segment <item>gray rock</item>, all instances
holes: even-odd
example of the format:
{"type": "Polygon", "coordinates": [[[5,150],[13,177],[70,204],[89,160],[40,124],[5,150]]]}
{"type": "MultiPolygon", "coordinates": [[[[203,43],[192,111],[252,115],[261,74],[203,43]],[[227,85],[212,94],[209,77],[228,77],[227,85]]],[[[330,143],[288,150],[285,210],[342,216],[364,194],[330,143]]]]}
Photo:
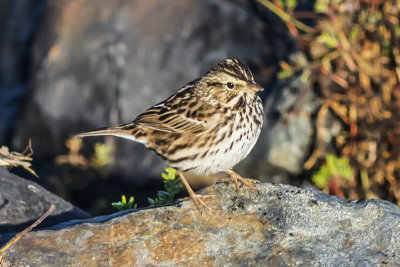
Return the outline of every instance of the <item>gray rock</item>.
{"type": "Polygon", "coordinates": [[[51,204],[55,205],[56,209],[38,228],[50,226],[74,219],[86,219],[92,217],[87,213],[46,190],[35,182],[27,180],[10,173],[4,168],[0,166],[0,233],[17,232],[21,231],[31,224],[48,210],[51,204]]]}
{"type": "MultiPolygon", "coordinates": [[[[175,205],[127,212],[59,225],[49,229],[28,233],[5,252],[4,259],[5,266],[20,266],[24,265],[37,266],[71,265],[76,266],[280,266],[400,266],[400,208],[389,202],[380,200],[350,201],[328,195],[313,189],[302,189],[287,185],[257,184],[260,194],[242,187],[238,194],[232,184],[221,183],[203,190],[202,194],[214,196],[205,200],[213,211],[200,217],[191,200],[175,205]]],[[[0,241],[4,243],[10,237],[2,235],[0,241]]]]}

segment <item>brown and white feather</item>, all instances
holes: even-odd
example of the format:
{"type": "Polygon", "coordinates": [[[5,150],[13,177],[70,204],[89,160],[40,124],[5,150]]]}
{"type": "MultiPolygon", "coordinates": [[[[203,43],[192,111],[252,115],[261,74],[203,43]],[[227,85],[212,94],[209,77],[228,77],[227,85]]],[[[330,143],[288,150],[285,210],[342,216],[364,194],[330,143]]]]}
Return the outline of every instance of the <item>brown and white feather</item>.
{"type": "Polygon", "coordinates": [[[188,84],[164,101],[150,108],[138,117],[131,123],[81,134],[77,136],[113,135],[133,140],[142,143],[166,160],[171,166],[180,170],[202,175],[212,174],[229,169],[246,157],[254,146],[259,136],[263,121],[263,105],[256,92],[262,90],[255,82],[249,68],[236,59],[226,59],[208,72],[203,77],[188,84]]]}

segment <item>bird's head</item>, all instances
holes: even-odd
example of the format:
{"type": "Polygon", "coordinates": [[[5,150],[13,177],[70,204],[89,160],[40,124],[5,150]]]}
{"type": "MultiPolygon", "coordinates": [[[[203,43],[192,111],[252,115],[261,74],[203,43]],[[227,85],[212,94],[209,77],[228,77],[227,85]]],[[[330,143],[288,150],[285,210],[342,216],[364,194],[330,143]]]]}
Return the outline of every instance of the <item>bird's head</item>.
{"type": "Polygon", "coordinates": [[[258,92],[264,89],[256,83],[249,68],[237,59],[233,58],[229,58],[222,61],[203,76],[200,81],[210,90],[212,96],[218,99],[218,101],[226,104],[238,96],[247,95],[254,95],[258,92]]]}

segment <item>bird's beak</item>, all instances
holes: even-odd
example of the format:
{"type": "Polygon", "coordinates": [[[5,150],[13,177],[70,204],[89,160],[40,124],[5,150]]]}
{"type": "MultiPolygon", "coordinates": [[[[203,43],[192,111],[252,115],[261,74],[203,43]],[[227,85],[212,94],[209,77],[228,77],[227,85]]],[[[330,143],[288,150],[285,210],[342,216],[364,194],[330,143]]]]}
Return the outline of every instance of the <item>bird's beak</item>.
{"type": "Polygon", "coordinates": [[[252,84],[248,84],[247,87],[251,92],[255,93],[263,91],[264,89],[256,83],[250,83],[252,84]]]}

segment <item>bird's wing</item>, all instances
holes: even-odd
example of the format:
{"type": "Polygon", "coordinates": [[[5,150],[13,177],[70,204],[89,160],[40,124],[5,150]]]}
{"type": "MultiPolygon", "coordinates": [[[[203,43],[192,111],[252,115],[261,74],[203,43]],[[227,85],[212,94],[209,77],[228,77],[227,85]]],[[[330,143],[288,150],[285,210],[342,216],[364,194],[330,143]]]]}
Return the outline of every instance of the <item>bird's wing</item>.
{"type": "Polygon", "coordinates": [[[163,112],[160,114],[152,114],[144,113],[134,122],[140,125],[145,127],[164,132],[186,132],[199,133],[204,132],[206,128],[202,123],[195,120],[190,119],[183,115],[177,114],[174,110],[169,112],[163,112]]]}
{"type": "Polygon", "coordinates": [[[202,103],[200,99],[193,94],[193,87],[190,83],[183,88],[166,100],[156,105],[137,117],[133,123],[140,125],[147,128],[164,132],[181,132],[197,134],[204,132],[212,126],[214,120],[206,120],[204,111],[209,110],[206,106],[211,106],[206,103],[202,103]]]}

